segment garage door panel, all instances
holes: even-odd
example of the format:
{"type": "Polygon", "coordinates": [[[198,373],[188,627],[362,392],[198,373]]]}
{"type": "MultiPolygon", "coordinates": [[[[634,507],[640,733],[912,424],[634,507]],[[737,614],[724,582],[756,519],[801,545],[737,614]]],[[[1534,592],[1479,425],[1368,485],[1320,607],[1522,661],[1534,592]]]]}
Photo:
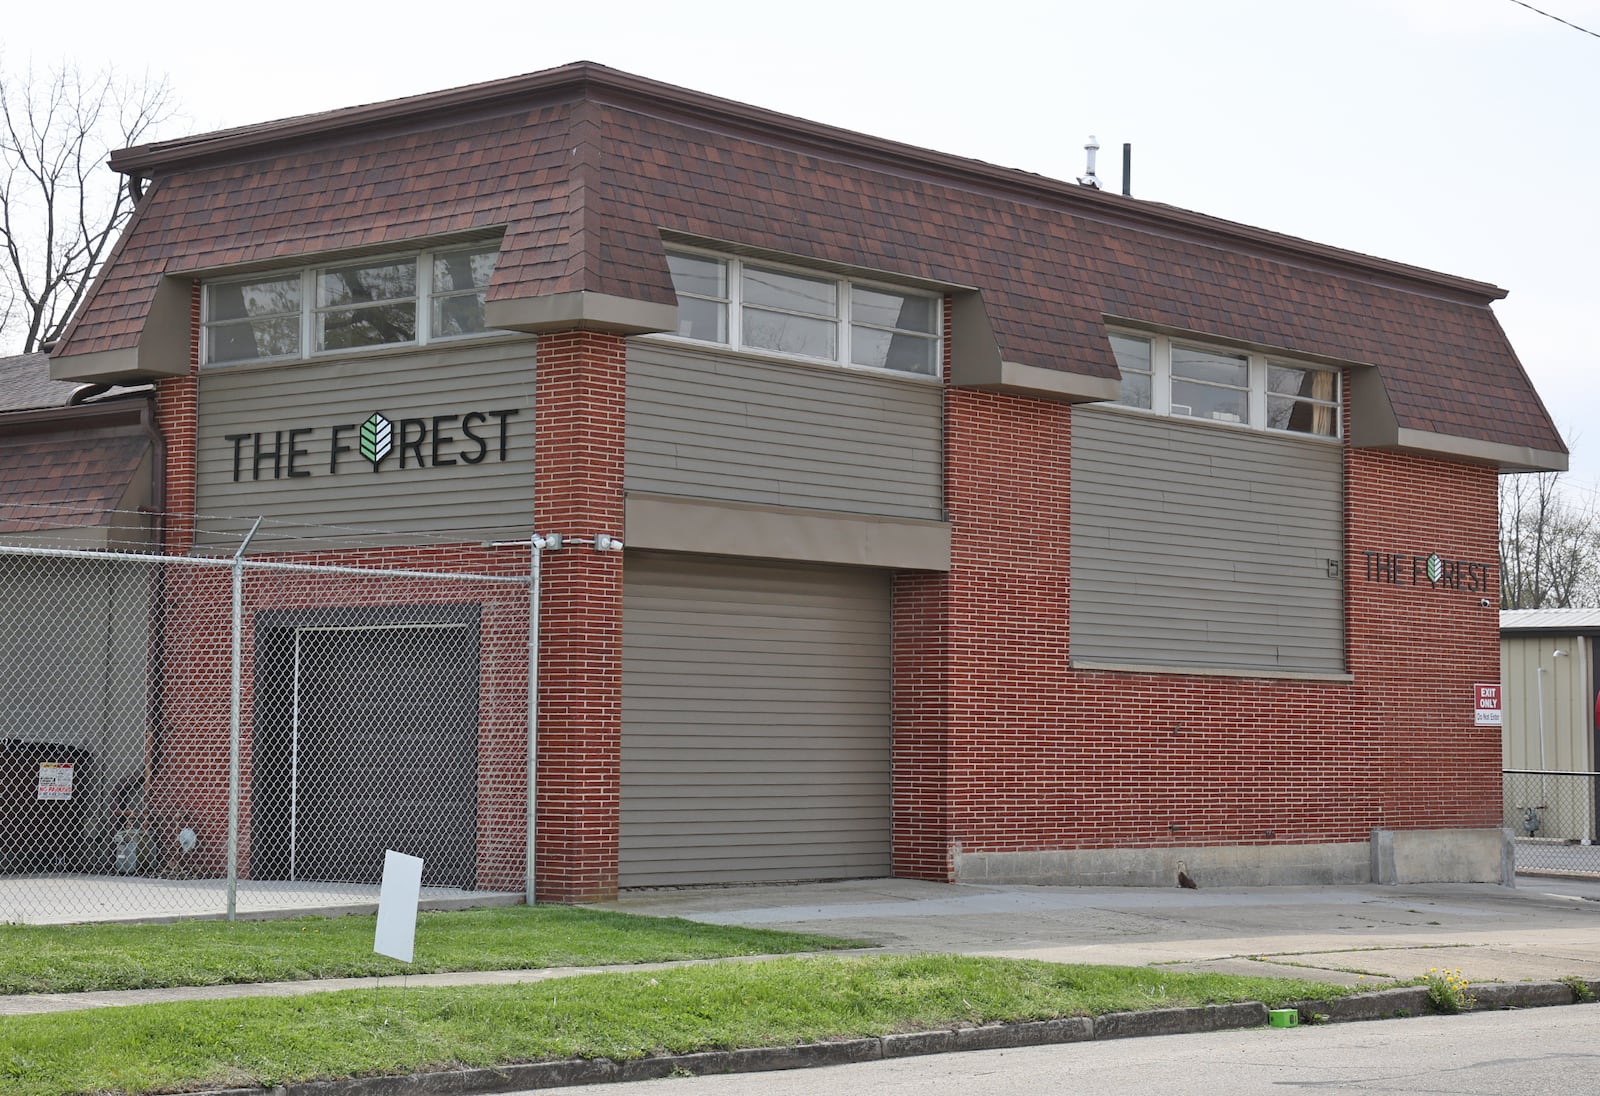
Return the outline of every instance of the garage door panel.
{"type": "MultiPolygon", "coordinates": [[[[630,837],[623,845],[627,848],[678,848],[690,841],[708,841],[726,836],[741,837],[750,834],[778,835],[825,834],[838,829],[841,823],[873,825],[884,823],[886,816],[877,812],[824,812],[814,815],[795,812],[788,818],[771,820],[760,826],[753,826],[746,821],[710,817],[700,824],[659,823],[649,835],[630,837]]],[[[859,848],[876,848],[876,839],[865,839],[854,844],[859,848]]],[[[833,842],[836,848],[849,848],[850,842],[841,840],[833,842]]]]}
{"type": "Polygon", "coordinates": [[[621,845],[621,885],[628,886],[880,876],[889,872],[889,606],[887,577],[880,572],[629,553],[625,575],[621,845]]]}

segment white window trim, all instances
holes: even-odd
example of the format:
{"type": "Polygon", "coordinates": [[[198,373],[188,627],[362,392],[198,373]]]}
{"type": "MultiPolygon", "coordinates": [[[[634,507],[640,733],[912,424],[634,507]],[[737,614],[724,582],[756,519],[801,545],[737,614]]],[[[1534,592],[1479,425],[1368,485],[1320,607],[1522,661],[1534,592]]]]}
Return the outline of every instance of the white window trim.
{"type": "Polygon", "coordinates": [[[828,317],[763,305],[751,305],[757,310],[837,323],[836,358],[818,357],[744,345],[742,283],[745,258],[708,249],[671,245],[667,252],[725,263],[725,298],[685,292],[680,296],[722,304],[726,309],[724,342],[666,333],[649,336],[686,346],[719,347],[744,355],[809,365],[824,365],[880,376],[942,384],[944,353],[944,295],[885,281],[836,275],[826,271],[761,259],[748,260],[749,266],[824,281],[832,281],[837,288],[839,304],[838,316],[828,317]],[[858,364],[852,361],[852,331],[854,327],[924,338],[933,344],[933,373],[858,364]],[[928,333],[853,320],[851,288],[857,286],[927,299],[934,303],[934,332],[928,333]]]}
{"type": "Polygon", "coordinates": [[[496,329],[453,335],[434,335],[431,329],[434,300],[467,295],[467,290],[452,290],[436,295],[432,292],[433,262],[436,256],[482,250],[499,245],[481,242],[437,247],[423,250],[376,254],[323,262],[311,267],[259,270],[250,274],[202,280],[201,301],[201,366],[206,369],[227,369],[375,353],[503,335],[496,329]],[[211,361],[211,289],[215,286],[285,279],[297,275],[300,281],[299,329],[300,350],[297,354],[266,356],[217,362],[211,361]],[[417,307],[415,340],[327,350],[316,349],[317,318],[326,312],[349,308],[409,301],[417,307]],[[319,303],[317,281],[319,273],[332,268],[390,263],[410,258],[415,262],[415,292],[411,297],[365,303],[361,306],[323,306],[319,303]]]}
{"type": "MultiPolygon", "coordinates": [[[[1336,443],[1342,442],[1344,429],[1343,371],[1337,368],[1297,361],[1280,355],[1268,355],[1190,338],[1176,338],[1131,328],[1109,327],[1108,334],[1148,341],[1151,349],[1150,392],[1152,405],[1148,408],[1112,401],[1099,405],[1121,411],[1167,417],[1183,422],[1212,427],[1244,429],[1281,436],[1336,443]],[[1174,345],[1205,352],[1245,358],[1247,363],[1248,393],[1248,422],[1240,423],[1198,417],[1172,411],[1172,349],[1174,345]],[[1275,428],[1267,426],[1268,386],[1268,366],[1329,373],[1334,377],[1334,399],[1326,401],[1300,396],[1285,397],[1320,406],[1331,407],[1334,414],[1334,431],[1331,435],[1275,428]]],[[[1240,391],[1238,387],[1178,377],[1186,383],[1205,385],[1231,391],[1240,391]]]]}

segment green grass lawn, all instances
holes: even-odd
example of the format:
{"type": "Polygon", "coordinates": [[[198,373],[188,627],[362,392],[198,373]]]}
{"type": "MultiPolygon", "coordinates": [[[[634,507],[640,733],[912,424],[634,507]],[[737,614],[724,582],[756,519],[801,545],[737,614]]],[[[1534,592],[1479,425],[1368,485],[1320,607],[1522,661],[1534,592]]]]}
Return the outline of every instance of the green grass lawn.
{"type": "Polygon", "coordinates": [[[948,956],[874,956],[793,958],[574,977],[518,986],[406,989],[391,981],[378,988],[281,998],[182,1003],[10,1017],[0,1027],[0,1091],[17,1096],[61,1096],[108,1092],[151,1093],[198,1087],[277,1084],[310,1079],[573,1057],[631,1058],[656,1053],[776,1045],[942,1027],[959,1022],[1011,1021],[1246,1000],[1275,1004],[1350,992],[1315,982],[948,956]]]}
{"type": "Polygon", "coordinates": [[[413,963],[405,965],[372,952],[375,921],[373,915],[262,921],[192,921],[163,924],[40,926],[0,925],[0,993],[64,992],[421,973],[621,964],[835,949],[860,943],[819,936],[700,924],[680,919],[646,917],[557,906],[513,907],[419,914],[413,963]]]}

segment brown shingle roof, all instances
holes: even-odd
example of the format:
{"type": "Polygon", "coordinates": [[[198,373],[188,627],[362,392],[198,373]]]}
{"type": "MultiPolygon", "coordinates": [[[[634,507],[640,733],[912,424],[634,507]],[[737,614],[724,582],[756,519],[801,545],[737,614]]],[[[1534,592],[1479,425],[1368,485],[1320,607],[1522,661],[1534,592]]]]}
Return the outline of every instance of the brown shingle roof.
{"type": "Polygon", "coordinates": [[[49,378],[49,357],[45,352],[0,357],[0,412],[37,409],[66,406],[74,392],[82,386],[79,382],[54,381],[49,378]]]}
{"type": "Polygon", "coordinates": [[[1102,378],[1116,376],[1104,333],[1106,315],[1379,367],[1400,427],[1564,453],[1565,448],[1489,308],[1499,289],[1163,207],[832,129],[586,64],[508,81],[126,151],[112,162],[155,178],[116,262],[76,320],[63,356],[134,346],[160,277],[245,264],[288,263],[316,253],[375,247],[506,225],[491,300],[585,291],[657,303],[674,301],[662,254],[662,230],[980,290],[1004,360],[1102,378]]]}
{"type": "Polygon", "coordinates": [[[114,427],[54,432],[0,433],[0,467],[6,471],[0,485],[0,532],[96,527],[111,522],[114,512],[130,492],[135,476],[153,446],[150,437],[114,427]]]}

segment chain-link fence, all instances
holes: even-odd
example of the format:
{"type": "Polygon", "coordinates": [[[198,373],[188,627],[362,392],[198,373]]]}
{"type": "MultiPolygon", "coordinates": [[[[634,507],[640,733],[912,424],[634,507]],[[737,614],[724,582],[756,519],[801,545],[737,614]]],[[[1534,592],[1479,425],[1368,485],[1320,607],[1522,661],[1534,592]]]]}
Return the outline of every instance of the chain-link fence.
{"type": "Polygon", "coordinates": [[[1527,770],[1505,770],[1503,774],[1505,824],[1515,836],[1516,870],[1600,874],[1600,832],[1596,832],[1600,814],[1600,773],[1527,770]]]}
{"type": "Polygon", "coordinates": [[[474,545],[434,549],[440,571],[385,569],[380,552],[347,553],[352,565],[67,550],[0,543],[0,923],[322,907],[375,900],[386,848],[424,858],[424,886],[435,896],[467,891],[525,892],[529,861],[527,784],[529,613],[527,558],[474,545]]]}

